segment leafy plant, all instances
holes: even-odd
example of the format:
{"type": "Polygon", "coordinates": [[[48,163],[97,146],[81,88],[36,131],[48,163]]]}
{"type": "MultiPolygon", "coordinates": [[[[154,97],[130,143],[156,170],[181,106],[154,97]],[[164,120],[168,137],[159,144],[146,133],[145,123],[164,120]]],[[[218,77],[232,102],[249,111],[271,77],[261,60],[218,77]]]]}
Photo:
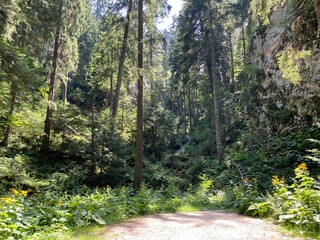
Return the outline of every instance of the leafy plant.
{"type": "Polygon", "coordinates": [[[245,177],[243,185],[240,185],[233,188],[233,191],[236,197],[233,203],[233,208],[237,210],[239,213],[244,214],[252,203],[257,202],[261,202],[263,198],[261,198],[260,194],[257,187],[256,180],[257,179],[252,179],[251,181],[245,177]]]}
{"type": "MultiPolygon", "coordinates": [[[[312,149],[307,151],[311,153],[311,156],[306,156],[306,158],[310,159],[317,162],[320,162],[320,150],[316,148],[312,149]]],[[[320,141],[319,140],[311,139],[310,140],[310,141],[317,144],[318,146],[320,143],[320,141]]]]}
{"type": "Polygon", "coordinates": [[[277,176],[273,176],[272,183],[274,185],[275,191],[271,197],[270,195],[267,201],[260,203],[254,203],[248,208],[247,212],[253,215],[266,216],[271,215],[276,218],[278,222],[286,225],[300,229],[303,233],[311,235],[316,235],[320,233],[320,182],[319,184],[320,175],[317,180],[311,177],[305,163],[301,163],[294,169],[295,176],[292,180],[293,184],[287,184],[284,179],[277,176]]]}

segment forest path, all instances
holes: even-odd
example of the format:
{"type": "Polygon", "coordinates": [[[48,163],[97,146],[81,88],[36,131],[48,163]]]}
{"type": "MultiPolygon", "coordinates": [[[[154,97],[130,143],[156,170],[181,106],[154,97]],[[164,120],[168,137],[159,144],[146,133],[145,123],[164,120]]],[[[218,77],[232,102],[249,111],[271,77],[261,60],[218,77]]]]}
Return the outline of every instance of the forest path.
{"type": "Polygon", "coordinates": [[[160,214],[132,219],[122,223],[108,226],[96,234],[103,239],[111,240],[246,240],[268,240],[272,239],[279,240],[288,240],[299,239],[287,236],[279,232],[276,225],[261,219],[247,217],[232,213],[221,211],[200,211],[200,212],[165,214],[160,214]]]}

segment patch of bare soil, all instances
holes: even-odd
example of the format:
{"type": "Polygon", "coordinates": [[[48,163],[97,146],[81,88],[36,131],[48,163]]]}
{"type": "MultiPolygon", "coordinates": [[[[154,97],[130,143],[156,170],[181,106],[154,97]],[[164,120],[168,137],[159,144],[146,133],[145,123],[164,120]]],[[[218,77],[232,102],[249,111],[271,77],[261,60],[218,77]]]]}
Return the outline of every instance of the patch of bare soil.
{"type": "Polygon", "coordinates": [[[296,240],[299,238],[293,238],[282,234],[277,230],[277,226],[261,219],[247,217],[232,213],[220,211],[200,211],[200,212],[168,214],[160,214],[151,216],[147,216],[134,219],[118,224],[108,226],[103,234],[103,239],[111,240],[272,240],[296,240]]]}

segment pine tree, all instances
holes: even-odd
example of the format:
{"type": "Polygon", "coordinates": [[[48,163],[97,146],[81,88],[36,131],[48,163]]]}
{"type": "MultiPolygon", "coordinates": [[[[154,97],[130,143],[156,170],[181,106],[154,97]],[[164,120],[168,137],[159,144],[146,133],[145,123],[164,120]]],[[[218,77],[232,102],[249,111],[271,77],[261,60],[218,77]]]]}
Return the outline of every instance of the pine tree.
{"type": "Polygon", "coordinates": [[[318,38],[320,35],[320,0],[314,0],[314,6],[316,11],[318,26],[318,38]]]}
{"type": "MultiPolygon", "coordinates": [[[[71,38],[71,43],[76,44],[77,39],[81,25],[80,19],[81,19],[82,4],[81,0],[80,2],[75,0],[69,1],[61,0],[57,0],[50,5],[47,9],[48,13],[53,15],[50,23],[55,31],[53,49],[52,66],[52,70],[50,74],[50,81],[49,86],[50,86],[48,98],[48,104],[46,112],[45,124],[44,129],[44,134],[42,139],[41,152],[46,154],[49,150],[50,144],[50,138],[54,106],[55,95],[56,81],[58,70],[58,59],[61,52],[61,46],[62,36],[64,36],[64,40],[68,43],[65,39],[71,38]]],[[[66,74],[67,76],[69,71],[67,68],[71,66],[67,63],[65,66],[67,67],[66,74]]],[[[67,55],[65,53],[64,59],[68,61],[67,55]]],[[[72,58],[73,61],[77,62],[77,58],[72,58]]],[[[72,50],[72,44],[67,46],[72,50]]],[[[74,51],[77,51],[77,48],[73,48],[74,51]]],[[[65,80],[64,85],[66,86],[67,82],[65,80]]],[[[66,87],[65,90],[66,93],[66,87]]]]}
{"type": "Polygon", "coordinates": [[[143,154],[143,35],[144,37],[143,30],[143,0],[138,0],[138,85],[137,108],[137,125],[136,132],[137,130],[136,141],[136,153],[134,177],[134,188],[136,192],[140,189],[142,181],[142,176],[143,154]]]}
{"type": "Polygon", "coordinates": [[[123,75],[124,69],[125,59],[127,52],[127,46],[128,38],[130,23],[130,17],[132,9],[132,0],[129,0],[128,10],[127,13],[126,22],[124,28],[124,34],[122,42],[121,52],[118,69],[117,81],[113,103],[112,110],[113,132],[116,125],[116,119],[118,110],[120,94],[120,90],[121,88],[123,75]]]}

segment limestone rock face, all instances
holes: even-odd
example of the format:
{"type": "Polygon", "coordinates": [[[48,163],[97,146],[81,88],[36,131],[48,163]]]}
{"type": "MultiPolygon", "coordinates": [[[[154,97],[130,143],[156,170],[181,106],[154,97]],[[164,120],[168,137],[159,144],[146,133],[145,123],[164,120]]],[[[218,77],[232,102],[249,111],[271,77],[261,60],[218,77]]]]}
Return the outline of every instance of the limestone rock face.
{"type": "MultiPolygon", "coordinates": [[[[251,40],[252,49],[250,57],[251,63],[264,71],[265,78],[260,83],[263,90],[260,93],[260,98],[264,105],[273,103],[279,112],[287,110],[295,113],[291,117],[294,122],[302,122],[306,119],[312,118],[313,123],[319,122],[320,102],[320,52],[319,39],[317,39],[317,27],[302,15],[294,15],[295,11],[287,0],[283,4],[279,5],[269,16],[270,22],[262,31],[255,31],[251,40]],[[283,72],[279,66],[279,56],[289,48],[294,49],[294,52],[298,55],[302,50],[311,54],[306,57],[294,59],[294,63],[301,80],[297,83],[293,83],[289,80],[285,78],[283,72]]],[[[260,119],[266,119],[262,116],[268,115],[262,110],[260,119]]],[[[294,72],[294,68],[287,70],[294,72]]],[[[268,109],[266,106],[259,109],[268,109]]]]}

